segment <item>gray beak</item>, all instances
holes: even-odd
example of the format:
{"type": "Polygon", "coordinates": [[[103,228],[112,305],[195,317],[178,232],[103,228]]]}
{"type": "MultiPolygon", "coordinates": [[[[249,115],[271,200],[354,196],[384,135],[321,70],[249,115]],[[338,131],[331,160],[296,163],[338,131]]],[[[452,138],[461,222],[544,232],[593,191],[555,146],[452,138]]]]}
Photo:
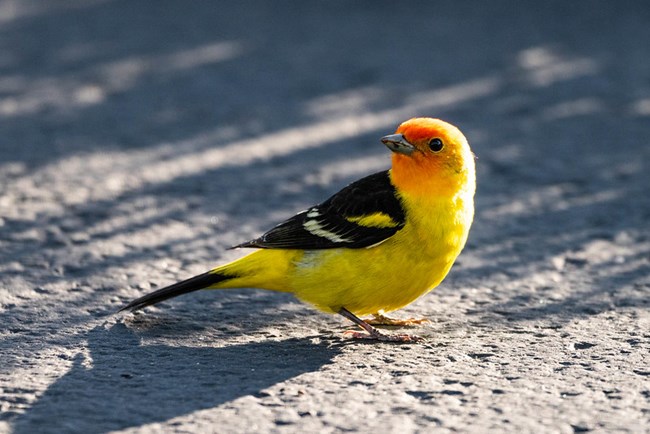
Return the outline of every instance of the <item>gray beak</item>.
{"type": "Polygon", "coordinates": [[[390,150],[394,152],[399,153],[406,155],[410,155],[417,149],[412,144],[408,142],[402,134],[393,134],[381,138],[382,143],[384,143],[390,150]]]}

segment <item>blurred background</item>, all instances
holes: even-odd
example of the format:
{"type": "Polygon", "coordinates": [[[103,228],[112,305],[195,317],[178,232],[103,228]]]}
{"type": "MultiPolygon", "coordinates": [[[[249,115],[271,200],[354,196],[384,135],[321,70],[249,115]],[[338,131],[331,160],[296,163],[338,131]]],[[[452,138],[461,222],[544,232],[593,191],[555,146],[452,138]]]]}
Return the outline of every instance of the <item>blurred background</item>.
{"type": "MultiPolygon", "coordinates": [[[[650,8],[643,2],[493,2],[488,7],[466,2],[261,2],[65,0],[43,1],[0,1],[0,170],[3,242],[8,249],[0,270],[28,279],[22,271],[34,265],[75,281],[100,269],[113,271],[160,256],[182,267],[219,258],[223,247],[251,238],[292,213],[323,199],[350,181],[388,166],[388,155],[378,139],[412,116],[440,117],[459,126],[466,133],[478,158],[477,229],[470,240],[470,247],[491,244],[507,250],[503,238],[541,247],[527,254],[546,258],[565,248],[568,241],[582,243],[596,235],[614,236],[623,230],[647,227],[650,103],[650,8]]],[[[497,269],[513,261],[489,255],[497,269]]]]}
{"type": "MultiPolygon", "coordinates": [[[[418,309],[443,315],[445,300],[455,300],[461,316],[487,308],[481,315],[513,321],[566,321],[623,306],[647,310],[650,245],[650,142],[650,6],[647,1],[492,1],[339,1],[289,2],[241,1],[1,0],[0,5],[0,285],[6,343],[3,366],[25,368],[26,354],[66,344],[45,336],[53,330],[65,337],[85,330],[86,321],[100,318],[141,293],[241,255],[224,248],[251,238],[298,211],[327,197],[351,181],[389,166],[388,152],[378,140],[411,116],[439,117],[457,125],[467,136],[478,159],[477,216],[466,251],[437,299],[419,302],[418,309]]],[[[282,319],[317,315],[283,295],[240,292],[246,298],[230,295],[225,321],[245,321],[252,333],[269,334],[247,309],[290,311],[282,319]]],[[[218,301],[211,294],[175,301],[180,324],[208,324],[218,301]]],[[[29,406],[11,401],[11,411],[29,406]]]]}

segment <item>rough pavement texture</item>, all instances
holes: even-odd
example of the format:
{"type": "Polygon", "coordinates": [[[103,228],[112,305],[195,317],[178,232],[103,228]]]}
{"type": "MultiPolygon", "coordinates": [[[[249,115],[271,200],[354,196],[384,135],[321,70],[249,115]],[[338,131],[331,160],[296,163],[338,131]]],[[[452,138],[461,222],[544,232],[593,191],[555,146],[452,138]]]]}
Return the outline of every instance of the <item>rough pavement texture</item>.
{"type": "Polygon", "coordinates": [[[0,11],[0,432],[53,432],[401,432],[648,432],[650,424],[650,7],[647,2],[395,2],[133,1],[89,0],[3,0],[0,11]],[[437,116],[457,124],[466,132],[478,157],[477,215],[467,248],[444,284],[398,314],[429,317],[432,323],[412,330],[428,339],[417,345],[365,344],[344,339],[345,320],[313,311],[287,295],[249,289],[188,295],[136,315],[110,315],[130,299],[243,254],[224,248],[252,237],[291,214],[327,197],[350,181],[388,166],[388,153],[377,139],[414,115],[437,116]]]}

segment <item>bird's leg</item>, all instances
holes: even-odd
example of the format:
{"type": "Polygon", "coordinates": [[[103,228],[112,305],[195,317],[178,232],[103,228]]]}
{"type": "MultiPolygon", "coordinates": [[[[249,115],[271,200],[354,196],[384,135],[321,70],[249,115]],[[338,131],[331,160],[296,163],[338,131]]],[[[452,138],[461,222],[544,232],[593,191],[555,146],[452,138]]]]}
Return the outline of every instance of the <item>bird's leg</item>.
{"type": "Polygon", "coordinates": [[[400,326],[410,326],[417,325],[430,322],[430,320],[423,318],[418,318],[398,319],[383,315],[384,314],[377,312],[379,313],[372,314],[373,318],[365,320],[365,322],[371,325],[377,325],[400,326]]]}
{"type": "Polygon", "coordinates": [[[351,330],[345,332],[345,334],[353,338],[360,339],[367,339],[388,342],[416,342],[421,340],[421,338],[415,335],[401,334],[388,335],[382,333],[378,330],[346,309],[342,307],[338,312],[339,314],[352,321],[366,331],[367,333],[353,331],[351,330]]]}

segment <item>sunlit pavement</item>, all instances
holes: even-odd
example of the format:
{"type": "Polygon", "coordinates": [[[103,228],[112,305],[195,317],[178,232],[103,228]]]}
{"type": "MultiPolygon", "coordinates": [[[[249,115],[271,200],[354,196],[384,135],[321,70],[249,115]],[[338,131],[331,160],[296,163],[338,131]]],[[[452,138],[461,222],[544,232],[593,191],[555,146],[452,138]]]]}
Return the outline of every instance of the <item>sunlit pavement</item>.
{"type": "Polygon", "coordinates": [[[0,0],[0,432],[377,432],[645,432],[650,424],[650,166],[650,7],[644,2],[442,2],[209,2],[50,1],[0,0]],[[247,289],[189,295],[137,314],[113,315],[123,304],[150,290],[190,276],[244,254],[225,248],[253,237],[297,211],[322,200],[352,180],[388,167],[388,154],[378,139],[412,116],[436,116],[457,124],[466,133],[478,158],[477,214],[469,243],[444,284],[397,315],[428,317],[432,322],[412,331],[426,337],[425,344],[373,345],[346,340],[344,320],[316,312],[287,295],[247,289]]]}

